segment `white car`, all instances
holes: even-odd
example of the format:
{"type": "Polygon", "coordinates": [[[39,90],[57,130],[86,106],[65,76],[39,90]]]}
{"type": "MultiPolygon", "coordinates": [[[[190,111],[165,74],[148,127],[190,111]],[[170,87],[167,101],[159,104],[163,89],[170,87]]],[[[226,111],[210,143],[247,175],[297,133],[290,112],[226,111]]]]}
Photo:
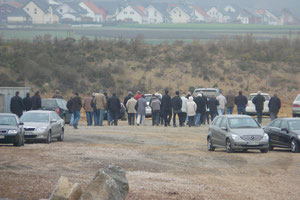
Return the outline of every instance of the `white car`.
{"type": "MultiPolygon", "coordinates": [[[[146,104],[147,102],[146,113],[146,117],[151,117],[152,115],[152,110],[150,106],[150,102],[152,95],[153,94],[145,94],[144,97],[145,95],[146,104]]],[[[162,95],[160,94],[158,94],[160,99],[162,98],[162,95]]]]}
{"type": "Polygon", "coordinates": [[[298,94],[293,103],[292,108],[293,117],[297,117],[300,116],[300,94],[298,94]]]}
{"type": "MultiPolygon", "coordinates": [[[[248,103],[246,107],[246,114],[249,115],[256,115],[256,111],[255,106],[252,102],[253,98],[258,95],[256,94],[258,93],[252,93],[249,95],[248,102],[248,103]]],[[[271,98],[269,94],[265,93],[261,93],[261,94],[265,99],[263,113],[263,115],[267,115],[271,114],[269,112],[269,108],[268,106],[270,98],[271,98]]]]}

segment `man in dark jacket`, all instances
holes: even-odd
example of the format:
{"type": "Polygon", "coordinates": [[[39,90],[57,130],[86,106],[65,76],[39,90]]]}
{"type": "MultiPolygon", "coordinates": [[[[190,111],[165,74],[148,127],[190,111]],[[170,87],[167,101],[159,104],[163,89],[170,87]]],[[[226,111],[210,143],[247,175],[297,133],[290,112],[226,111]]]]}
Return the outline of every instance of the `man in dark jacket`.
{"type": "Polygon", "coordinates": [[[239,114],[246,114],[245,110],[248,103],[247,97],[242,94],[242,91],[239,91],[239,95],[235,97],[235,103],[237,106],[238,115],[239,114]]]}
{"type": "Polygon", "coordinates": [[[219,101],[214,97],[213,97],[211,98],[210,98],[208,102],[208,106],[210,113],[211,117],[211,121],[213,121],[217,114],[217,106],[219,105],[219,101]]]}
{"type": "Polygon", "coordinates": [[[74,95],[71,100],[71,108],[73,113],[72,114],[74,117],[73,125],[74,129],[78,129],[78,123],[80,119],[80,112],[82,105],[82,103],[81,98],[80,98],[78,93],[76,92],[75,91],[74,95]]]}
{"type": "Polygon", "coordinates": [[[25,98],[23,98],[23,101],[24,107],[26,111],[30,111],[32,106],[32,101],[31,100],[30,93],[27,93],[25,98]]]}
{"type": "Polygon", "coordinates": [[[41,98],[39,94],[39,92],[38,90],[32,98],[31,97],[32,106],[32,110],[37,110],[41,108],[41,98]]]}
{"type": "Polygon", "coordinates": [[[106,99],[107,104],[106,105],[107,120],[108,125],[110,125],[111,121],[111,116],[110,112],[108,108],[108,101],[110,97],[109,97],[107,92],[104,92],[104,95],[106,99]]]}
{"type": "Polygon", "coordinates": [[[206,107],[207,103],[207,99],[208,98],[204,97],[200,92],[197,97],[194,99],[196,100],[194,100],[197,106],[196,115],[195,126],[200,126],[203,120],[205,120],[206,107]]]}
{"type": "Polygon", "coordinates": [[[19,91],[16,91],[15,96],[11,98],[10,107],[11,112],[15,114],[19,117],[21,117],[23,113],[24,107],[24,105],[21,97],[19,97],[19,91]]]}
{"type": "Polygon", "coordinates": [[[170,122],[172,117],[172,101],[170,96],[169,95],[169,91],[167,90],[166,89],[165,94],[162,98],[161,106],[162,112],[163,110],[164,118],[165,126],[170,126],[170,122]]]}
{"type": "MultiPolygon", "coordinates": [[[[173,114],[173,126],[176,127],[176,116],[177,114],[179,119],[182,116],[179,116],[181,112],[182,102],[181,98],[179,96],[179,91],[176,91],[175,95],[176,94],[172,99],[171,104],[172,102],[173,114]]],[[[179,125],[182,126],[182,124],[179,125]]]]}
{"type": "Polygon", "coordinates": [[[113,93],[112,97],[109,98],[108,103],[108,109],[109,111],[114,124],[116,127],[118,124],[118,119],[121,108],[121,104],[120,100],[116,95],[116,93],[113,93]]]}
{"type": "Polygon", "coordinates": [[[264,106],[265,98],[262,96],[260,91],[258,91],[257,96],[254,97],[252,101],[252,102],[255,106],[255,107],[257,114],[257,120],[261,125],[262,121],[262,112],[264,108],[264,106]]]}
{"type": "Polygon", "coordinates": [[[277,115],[281,107],[281,102],[277,95],[278,94],[274,94],[274,95],[270,100],[268,106],[269,108],[271,121],[274,121],[272,120],[277,119],[277,115]]]}
{"type": "MultiPolygon", "coordinates": [[[[134,95],[133,94],[131,91],[129,91],[127,96],[124,98],[123,105],[126,107],[126,105],[129,99],[132,99],[130,98],[134,95]]],[[[127,108],[126,108],[126,112],[128,112],[127,108]]]]}
{"type": "Polygon", "coordinates": [[[233,112],[235,101],[235,97],[232,91],[230,90],[228,94],[226,95],[226,99],[227,103],[226,106],[227,110],[227,114],[232,114],[233,112]]]}

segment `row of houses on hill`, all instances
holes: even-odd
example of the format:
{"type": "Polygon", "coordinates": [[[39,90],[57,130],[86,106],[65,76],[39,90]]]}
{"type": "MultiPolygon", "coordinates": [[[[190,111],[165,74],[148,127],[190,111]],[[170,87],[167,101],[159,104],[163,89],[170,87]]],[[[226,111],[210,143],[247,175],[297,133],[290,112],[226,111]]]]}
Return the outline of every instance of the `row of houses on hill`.
{"type": "Polygon", "coordinates": [[[19,23],[42,24],[77,23],[126,23],[151,24],[174,23],[229,23],[252,24],[265,24],[274,25],[299,24],[299,20],[287,9],[283,9],[280,13],[273,13],[269,10],[265,9],[255,10],[247,8],[239,8],[239,6],[229,5],[222,7],[212,6],[208,8],[204,8],[199,5],[160,3],[151,3],[147,5],[142,5],[124,4],[113,1],[94,2],[91,0],[77,0],[70,2],[63,2],[60,0],[0,0],[0,23],[19,23]]]}

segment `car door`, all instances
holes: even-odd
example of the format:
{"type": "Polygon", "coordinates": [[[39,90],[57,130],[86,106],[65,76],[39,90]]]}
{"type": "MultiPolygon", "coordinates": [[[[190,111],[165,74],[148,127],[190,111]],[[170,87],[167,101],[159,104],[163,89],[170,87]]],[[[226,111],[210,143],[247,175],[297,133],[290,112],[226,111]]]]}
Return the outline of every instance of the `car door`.
{"type": "Polygon", "coordinates": [[[51,112],[50,116],[51,128],[52,132],[52,136],[57,136],[59,134],[59,130],[60,124],[59,119],[58,121],[56,116],[57,114],[53,112],[51,112]]]}
{"type": "Polygon", "coordinates": [[[279,137],[281,129],[280,130],[280,126],[281,120],[280,119],[276,119],[278,120],[273,121],[269,128],[268,133],[270,140],[270,145],[273,146],[278,146],[280,147],[281,145],[279,141],[279,137]]]}
{"type": "Polygon", "coordinates": [[[279,142],[282,147],[288,147],[286,148],[290,147],[290,134],[288,130],[288,126],[286,121],[285,120],[281,120],[280,127],[279,138],[279,142]]]}
{"type": "Polygon", "coordinates": [[[228,131],[228,121],[226,117],[223,117],[223,119],[220,125],[220,133],[218,137],[220,138],[221,145],[222,143],[224,147],[225,145],[225,143],[226,139],[225,141],[228,131]]]}
{"type": "Polygon", "coordinates": [[[219,119],[220,118],[215,118],[215,119],[212,123],[209,129],[209,130],[211,134],[211,139],[213,144],[216,144],[216,139],[215,138],[217,126],[216,128],[217,125],[216,125],[219,119]]]}
{"type": "Polygon", "coordinates": [[[224,146],[224,141],[222,140],[223,136],[222,138],[223,130],[221,128],[222,121],[224,120],[224,117],[219,117],[218,121],[216,121],[216,125],[215,134],[214,139],[215,137],[215,144],[219,145],[220,146],[224,146]]]}

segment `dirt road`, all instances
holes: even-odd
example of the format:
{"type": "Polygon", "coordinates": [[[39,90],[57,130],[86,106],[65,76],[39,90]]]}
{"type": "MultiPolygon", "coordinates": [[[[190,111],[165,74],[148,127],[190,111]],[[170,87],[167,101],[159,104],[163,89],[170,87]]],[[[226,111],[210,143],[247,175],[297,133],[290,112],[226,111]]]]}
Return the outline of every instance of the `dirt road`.
{"type": "Polygon", "coordinates": [[[293,199],[299,199],[300,193],[300,154],[294,154],[285,150],[278,150],[264,154],[257,151],[250,151],[246,153],[238,153],[228,154],[222,149],[211,152],[207,151],[206,146],[207,126],[196,128],[183,127],[183,128],[142,126],[129,127],[122,121],[119,127],[92,127],[80,126],[77,131],[66,125],[65,141],[48,144],[39,143],[27,144],[23,147],[19,148],[7,145],[0,145],[0,198],[19,199],[26,200],[48,198],[60,176],[67,176],[71,181],[81,183],[84,188],[93,177],[98,169],[114,164],[126,169],[130,187],[129,200],[183,199],[187,200],[214,199],[268,199],[272,200],[293,199]]]}

